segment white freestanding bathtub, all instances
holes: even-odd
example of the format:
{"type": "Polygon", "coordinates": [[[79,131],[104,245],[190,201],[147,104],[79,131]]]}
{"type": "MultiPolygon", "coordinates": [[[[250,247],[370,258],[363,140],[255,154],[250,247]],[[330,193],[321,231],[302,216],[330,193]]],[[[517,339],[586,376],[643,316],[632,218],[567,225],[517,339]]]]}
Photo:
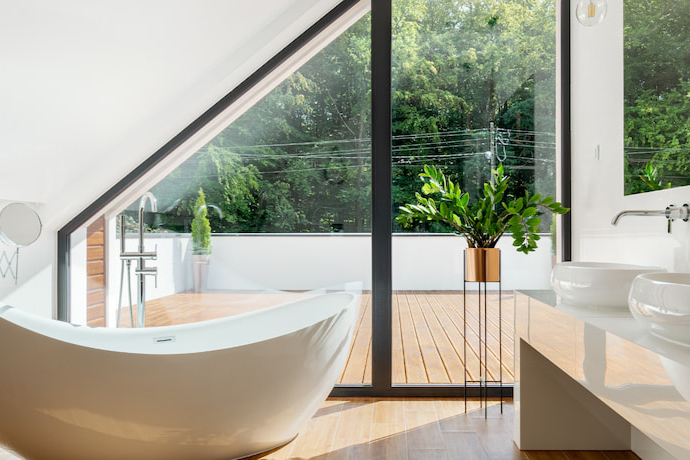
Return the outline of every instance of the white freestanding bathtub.
{"type": "Polygon", "coordinates": [[[272,449],[290,441],[324,401],[342,371],[348,355],[359,302],[358,296],[350,293],[325,294],[237,316],[186,325],[141,329],[114,329],[90,328],[41,318],[11,307],[0,307],[0,445],[32,460],[99,460],[150,459],[173,460],[233,459],[272,449]]]}

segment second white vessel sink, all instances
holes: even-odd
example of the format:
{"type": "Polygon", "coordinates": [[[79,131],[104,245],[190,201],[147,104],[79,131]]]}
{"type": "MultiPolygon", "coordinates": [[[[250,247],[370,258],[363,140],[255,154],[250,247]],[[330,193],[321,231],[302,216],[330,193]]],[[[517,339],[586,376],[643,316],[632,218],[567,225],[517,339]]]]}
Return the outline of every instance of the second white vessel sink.
{"type": "Polygon", "coordinates": [[[634,281],[629,296],[629,307],[634,317],[648,327],[650,331],[664,338],[685,344],[690,344],[690,273],[650,273],[638,276],[634,281]]]}
{"type": "Polygon", "coordinates": [[[619,310],[626,310],[628,306],[628,296],[631,285],[636,276],[645,273],[664,272],[665,269],[657,267],[626,264],[593,262],[565,262],[554,265],[551,275],[551,284],[558,296],[565,302],[572,305],[619,310]]]}

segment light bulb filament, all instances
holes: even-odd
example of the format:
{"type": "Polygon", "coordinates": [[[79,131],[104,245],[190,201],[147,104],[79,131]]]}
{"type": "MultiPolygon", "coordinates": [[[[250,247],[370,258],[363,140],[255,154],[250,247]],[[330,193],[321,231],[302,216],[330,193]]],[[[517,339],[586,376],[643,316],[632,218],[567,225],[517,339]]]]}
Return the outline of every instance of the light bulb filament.
{"type": "Polygon", "coordinates": [[[596,14],[596,7],[594,3],[592,2],[590,2],[587,9],[587,17],[590,18],[594,18],[596,14]]]}

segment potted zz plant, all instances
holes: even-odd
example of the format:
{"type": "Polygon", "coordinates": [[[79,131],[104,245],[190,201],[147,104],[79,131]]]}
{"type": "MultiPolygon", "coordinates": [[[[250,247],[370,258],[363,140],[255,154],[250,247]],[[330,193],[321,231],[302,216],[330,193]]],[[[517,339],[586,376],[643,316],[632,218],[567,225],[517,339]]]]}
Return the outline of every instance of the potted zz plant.
{"type": "Polygon", "coordinates": [[[211,230],[210,223],[207,217],[207,207],[203,190],[200,187],[194,207],[194,216],[191,226],[192,250],[192,271],[194,292],[200,292],[205,289],[207,276],[209,259],[211,252],[211,230]]]}
{"type": "Polygon", "coordinates": [[[495,246],[502,235],[507,232],[511,232],[516,250],[526,254],[536,249],[539,238],[538,232],[541,221],[539,216],[543,210],[563,214],[569,211],[551,197],[542,198],[540,194],[530,195],[527,191],[524,197],[516,198],[506,194],[510,178],[504,174],[503,166],[499,165],[492,173],[491,180],[484,184],[483,195],[476,203],[470,205],[470,196],[435,167],[424,165],[424,172],[419,175],[423,183],[422,194],[416,192],[416,203],[409,203],[401,207],[395,221],[406,227],[418,222],[429,221],[439,221],[451,226],[455,232],[465,237],[468,247],[466,254],[465,281],[500,281],[500,251],[495,246]]]}

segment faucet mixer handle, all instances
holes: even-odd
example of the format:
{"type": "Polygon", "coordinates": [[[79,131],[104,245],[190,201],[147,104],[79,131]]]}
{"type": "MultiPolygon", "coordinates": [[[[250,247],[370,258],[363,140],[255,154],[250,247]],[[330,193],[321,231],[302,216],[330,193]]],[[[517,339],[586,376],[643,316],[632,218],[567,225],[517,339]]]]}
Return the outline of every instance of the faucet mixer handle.
{"type": "Polygon", "coordinates": [[[670,235],[671,231],[671,223],[676,219],[681,219],[686,223],[690,218],[690,208],[687,203],[678,208],[672,204],[666,207],[664,215],[667,219],[667,231],[670,235]]]}
{"type": "Polygon", "coordinates": [[[137,275],[150,276],[154,276],[155,286],[157,289],[157,267],[146,267],[144,268],[139,268],[135,270],[135,274],[137,275]]]}

